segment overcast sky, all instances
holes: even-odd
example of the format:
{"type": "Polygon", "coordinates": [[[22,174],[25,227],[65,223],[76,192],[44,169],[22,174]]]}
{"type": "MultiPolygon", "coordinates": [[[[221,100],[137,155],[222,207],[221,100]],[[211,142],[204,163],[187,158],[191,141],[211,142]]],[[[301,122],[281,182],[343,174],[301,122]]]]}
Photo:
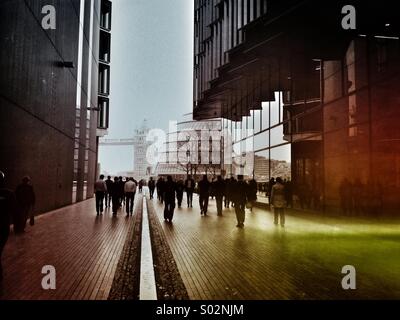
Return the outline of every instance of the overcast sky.
{"type": "MultiPolygon", "coordinates": [[[[150,127],[168,130],[168,120],[179,120],[183,114],[192,112],[193,44],[193,0],[113,0],[113,22],[112,26],[110,120],[109,139],[132,138],[135,127],[139,126],[146,118],[150,127]]],[[[114,174],[119,172],[133,169],[133,149],[129,147],[100,147],[99,161],[101,165],[101,169],[114,174]]]]}

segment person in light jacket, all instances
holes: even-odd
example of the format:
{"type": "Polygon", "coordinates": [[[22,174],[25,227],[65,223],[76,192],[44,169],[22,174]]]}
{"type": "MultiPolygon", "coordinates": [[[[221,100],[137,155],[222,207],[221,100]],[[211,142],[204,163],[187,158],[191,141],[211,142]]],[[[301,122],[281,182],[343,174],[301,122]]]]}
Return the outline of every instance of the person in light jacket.
{"type": "Polygon", "coordinates": [[[271,203],[274,208],[274,224],[277,225],[280,223],[283,228],[285,225],[285,214],[286,200],[285,187],[281,178],[277,178],[276,180],[276,184],[272,187],[271,194],[271,203]]]}

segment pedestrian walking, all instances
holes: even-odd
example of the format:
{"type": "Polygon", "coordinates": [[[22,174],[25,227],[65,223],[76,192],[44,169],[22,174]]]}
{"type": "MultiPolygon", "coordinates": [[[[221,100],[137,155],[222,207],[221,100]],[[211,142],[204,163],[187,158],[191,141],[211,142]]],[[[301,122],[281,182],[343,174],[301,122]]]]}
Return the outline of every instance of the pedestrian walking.
{"type": "Polygon", "coordinates": [[[184,182],[183,180],[179,180],[176,184],[176,195],[178,204],[178,208],[181,208],[182,206],[183,196],[185,187],[184,182]]]}
{"type": "Polygon", "coordinates": [[[120,203],[121,193],[120,189],[119,178],[115,176],[113,186],[111,191],[112,203],[112,211],[114,216],[116,216],[118,211],[120,207],[120,203]]]}
{"type": "Polygon", "coordinates": [[[10,227],[11,217],[15,214],[16,208],[16,198],[14,192],[10,190],[5,188],[5,177],[4,173],[0,171],[0,284],[3,280],[2,257],[3,250],[7,242],[9,235],[10,231],[10,227]]]}
{"type": "Polygon", "coordinates": [[[14,222],[14,231],[16,234],[25,232],[26,223],[29,218],[30,220],[30,224],[34,226],[34,214],[35,198],[35,194],[34,189],[31,183],[31,178],[27,176],[23,178],[22,182],[16,189],[15,195],[17,202],[17,210],[15,211],[14,222]]]}
{"type": "Polygon", "coordinates": [[[233,200],[234,188],[236,181],[234,177],[230,177],[232,178],[226,180],[225,187],[225,208],[229,209],[232,202],[232,206],[233,204],[233,200]]]}
{"type": "Polygon", "coordinates": [[[271,203],[274,208],[274,224],[279,226],[279,222],[282,227],[286,226],[285,225],[285,212],[286,202],[285,187],[281,178],[276,178],[276,182],[271,191],[271,203]]]}
{"type": "Polygon", "coordinates": [[[208,180],[207,175],[204,175],[202,180],[198,183],[199,193],[199,199],[200,205],[201,215],[207,216],[208,208],[209,197],[210,187],[210,183],[208,180]]]}
{"type": "Polygon", "coordinates": [[[110,208],[111,204],[111,202],[112,198],[111,193],[113,182],[110,175],[107,179],[106,181],[107,191],[105,195],[106,208],[110,208]]]}
{"type": "Polygon", "coordinates": [[[155,182],[151,176],[150,179],[148,183],[149,190],[150,194],[150,199],[153,199],[154,197],[155,188],[156,188],[155,182]]]}
{"type": "Polygon", "coordinates": [[[142,193],[143,189],[143,183],[144,185],[143,180],[140,180],[139,183],[139,193],[142,193]]]}
{"type": "Polygon", "coordinates": [[[100,175],[99,180],[96,181],[95,186],[96,209],[97,216],[103,214],[104,208],[103,209],[105,195],[107,192],[107,186],[105,181],[104,180],[104,175],[100,175]]]}
{"type": "Polygon", "coordinates": [[[185,182],[185,189],[187,196],[187,207],[190,208],[188,207],[192,208],[193,206],[193,195],[195,187],[195,182],[191,175],[190,174],[185,182]]]}
{"type": "Polygon", "coordinates": [[[214,192],[216,199],[217,212],[218,216],[222,216],[223,208],[223,200],[225,193],[225,183],[222,177],[223,176],[218,176],[216,181],[214,183],[214,187],[213,185],[214,192]]]}
{"type": "Polygon", "coordinates": [[[248,186],[248,195],[247,195],[249,207],[250,210],[253,211],[253,208],[257,200],[257,194],[258,186],[256,181],[254,178],[250,180],[248,186]]]}
{"type": "Polygon", "coordinates": [[[127,216],[131,215],[132,216],[133,214],[134,202],[137,186],[133,178],[130,178],[129,180],[125,182],[124,187],[125,200],[126,212],[127,216]]]}
{"type": "Polygon", "coordinates": [[[123,203],[124,205],[125,199],[124,186],[128,178],[124,181],[122,176],[120,176],[118,180],[119,192],[119,200],[118,198],[119,203],[119,207],[122,207],[123,203]]]}
{"type": "Polygon", "coordinates": [[[245,178],[241,175],[238,175],[238,180],[235,184],[233,195],[233,199],[237,221],[237,226],[235,227],[241,228],[245,227],[244,226],[245,218],[245,210],[246,204],[248,200],[247,197],[247,193],[248,187],[246,183],[243,178],[245,178]]]}
{"type": "Polygon", "coordinates": [[[267,196],[269,201],[268,202],[270,207],[272,206],[271,197],[272,189],[276,182],[275,183],[275,178],[271,178],[269,182],[268,181],[267,190],[267,196]]]}
{"type": "Polygon", "coordinates": [[[158,200],[162,203],[164,202],[164,185],[165,183],[163,178],[161,177],[160,176],[156,184],[158,200]]]}
{"type": "Polygon", "coordinates": [[[293,208],[293,185],[291,181],[289,179],[285,184],[285,196],[288,208],[293,208]]]}
{"type": "Polygon", "coordinates": [[[174,214],[175,206],[176,185],[172,178],[172,176],[168,176],[164,186],[164,200],[165,204],[164,213],[164,219],[170,223],[172,222],[174,214]]]}

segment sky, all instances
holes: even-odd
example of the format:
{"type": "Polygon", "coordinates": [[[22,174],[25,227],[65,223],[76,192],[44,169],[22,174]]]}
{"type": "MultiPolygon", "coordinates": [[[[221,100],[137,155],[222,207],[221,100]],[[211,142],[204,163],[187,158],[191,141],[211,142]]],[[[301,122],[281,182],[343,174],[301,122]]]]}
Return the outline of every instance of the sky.
{"type": "MultiPolygon", "coordinates": [[[[121,139],[132,138],[134,129],[142,124],[143,120],[147,119],[149,127],[162,129],[168,131],[169,120],[179,120],[183,115],[192,111],[193,88],[192,84],[193,70],[193,1],[189,0],[113,0],[111,63],[110,125],[108,139],[121,139]]],[[[133,170],[133,147],[100,147],[99,161],[101,165],[101,169],[114,174],[120,172],[133,170]]]]}

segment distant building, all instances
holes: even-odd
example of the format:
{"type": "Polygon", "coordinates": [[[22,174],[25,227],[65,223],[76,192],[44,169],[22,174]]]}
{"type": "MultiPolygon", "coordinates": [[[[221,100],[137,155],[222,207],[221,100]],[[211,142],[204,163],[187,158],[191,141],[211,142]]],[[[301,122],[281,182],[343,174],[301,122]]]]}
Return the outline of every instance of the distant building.
{"type": "Polygon", "coordinates": [[[183,120],[177,123],[176,130],[169,132],[162,159],[157,165],[155,171],[155,176],[166,176],[170,175],[176,178],[186,178],[189,174],[198,179],[205,174],[211,177],[219,175],[225,175],[224,166],[223,140],[222,135],[221,119],[212,119],[205,121],[194,121],[191,114],[185,114],[183,120]]]}
{"type": "Polygon", "coordinates": [[[36,211],[44,212],[92,197],[94,182],[98,171],[97,164],[98,136],[106,135],[108,126],[110,59],[110,50],[112,2],[105,0],[75,0],[73,1],[51,1],[56,10],[56,30],[42,29],[42,5],[49,4],[42,1],[0,1],[0,169],[6,173],[8,186],[13,189],[25,175],[31,176],[37,195],[36,211]]]}
{"type": "Polygon", "coordinates": [[[256,181],[260,183],[267,182],[269,181],[270,164],[270,160],[264,157],[255,155],[254,177],[256,181]]]}

